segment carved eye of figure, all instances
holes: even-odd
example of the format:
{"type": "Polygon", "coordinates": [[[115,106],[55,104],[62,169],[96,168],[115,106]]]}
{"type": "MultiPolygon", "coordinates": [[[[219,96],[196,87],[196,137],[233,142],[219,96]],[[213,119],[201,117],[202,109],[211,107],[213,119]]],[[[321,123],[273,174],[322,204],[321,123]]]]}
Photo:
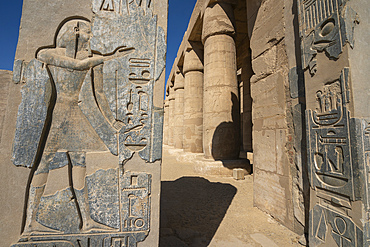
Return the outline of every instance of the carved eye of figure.
{"type": "Polygon", "coordinates": [[[335,24],[334,20],[329,20],[322,25],[320,34],[323,38],[324,37],[330,34],[333,30],[335,26],[335,24]]]}
{"type": "Polygon", "coordinates": [[[144,78],[149,78],[150,74],[150,72],[148,71],[144,71],[143,70],[142,75],[144,78]]]}
{"type": "Polygon", "coordinates": [[[79,33],[80,30],[79,27],[75,27],[74,29],[75,33],[79,33]]]}

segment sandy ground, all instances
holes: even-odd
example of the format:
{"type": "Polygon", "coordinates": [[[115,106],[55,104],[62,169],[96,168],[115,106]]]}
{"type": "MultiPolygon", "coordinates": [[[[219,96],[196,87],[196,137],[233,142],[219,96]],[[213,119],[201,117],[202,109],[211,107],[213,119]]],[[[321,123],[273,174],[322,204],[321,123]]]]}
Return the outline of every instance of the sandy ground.
{"type": "Polygon", "coordinates": [[[298,243],[299,236],[278,223],[270,216],[253,206],[253,175],[248,175],[245,180],[235,180],[231,178],[211,176],[201,176],[194,173],[193,164],[188,162],[178,162],[175,155],[171,154],[166,146],[163,153],[162,176],[161,215],[161,230],[160,247],[180,247],[184,246],[201,247],[205,246],[218,247],[252,247],[257,246],[272,247],[302,246],[298,243]]]}

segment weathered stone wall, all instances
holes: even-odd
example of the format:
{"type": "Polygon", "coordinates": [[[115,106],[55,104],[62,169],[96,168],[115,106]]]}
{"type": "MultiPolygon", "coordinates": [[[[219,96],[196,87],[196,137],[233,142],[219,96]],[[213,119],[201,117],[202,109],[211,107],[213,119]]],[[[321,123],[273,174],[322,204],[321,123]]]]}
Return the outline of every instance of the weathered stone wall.
{"type": "Polygon", "coordinates": [[[165,61],[168,1],[108,1],[104,0],[64,1],[24,1],[14,74],[15,84],[4,81],[3,95],[8,95],[4,125],[0,115],[1,147],[2,184],[1,197],[4,202],[1,206],[1,244],[17,246],[39,246],[61,244],[74,245],[108,246],[125,243],[141,246],[157,246],[159,242],[159,212],[163,109],[163,92],[165,81],[165,61]],[[27,154],[32,147],[35,151],[32,157],[27,154]],[[32,169],[18,168],[13,165],[32,167],[32,169]],[[56,233],[51,237],[44,232],[56,233]],[[24,158],[31,162],[23,164],[24,158]],[[22,142],[30,136],[29,141],[22,142]]]}
{"type": "Polygon", "coordinates": [[[370,39],[370,32],[367,31],[370,25],[370,2],[365,0],[350,0],[347,4],[358,16],[358,24],[354,33],[354,48],[349,50],[349,63],[352,71],[351,75],[353,83],[352,87],[353,91],[353,105],[352,116],[360,118],[370,118],[370,107],[364,102],[368,102],[370,93],[370,88],[368,82],[370,75],[370,69],[369,71],[368,66],[370,59],[369,45],[370,39]]]}
{"type": "MultiPolygon", "coordinates": [[[[0,89],[1,87],[0,96],[0,133],[2,133],[4,124],[4,120],[7,107],[8,96],[9,92],[9,86],[12,80],[12,72],[10,71],[0,70],[0,89]]],[[[1,134],[0,136],[0,143],[1,141],[1,134]]]]}
{"type": "Polygon", "coordinates": [[[0,196],[1,200],[0,209],[0,237],[1,241],[0,246],[7,247],[18,240],[22,227],[22,220],[23,216],[25,195],[29,174],[29,170],[25,168],[18,168],[13,165],[11,161],[12,146],[15,130],[15,124],[17,116],[18,106],[21,100],[20,89],[20,84],[17,85],[12,82],[12,73],[9,71],[0,71],[0,86],[1,90],[0,107],[0,160],[1,160],[0,165],[1,169],[0,176],[1,185],[0,196]]]}
{"type": "Polygon", "coordinates": [[[91,0],[83,0],[75,1],[71,0],[59,1],[48,1],[30,0],[23,2],[22,13],[22,17],[18,42],[15,59],[19,59],[28,61],[35,57],[37,50],[41,47],[49,46],[54,43],[54,35],[60,24],[65,18],[73,16],[76,17],[84,17],[91,20],[92,14],[91,7],[87,8],[85,7],[91,5],[91,0]],[[53,13],[53,18],[51,18],[49,13],[53,13]],[[39,23],[36,26],[35,23],[39,23]]]}
{"type": "Polygon", "coordinates": [[[297,1],[299,9],[299,23],[301,40],[302,62],[304,71],[306,102],[306,114],[307,162],[310,190],[309,219],[309,240],[310,246],[331,246],[347,244],[351,246],[369,246],[369,192],[368,188],[369,170],[369,109],[367,105],[370,87],[368,83],[369,71],[366,67],[369,62],[369,34],[365,31],[369,26],[369,1],[354,0],[334,1],[329,1],[330,5],[322,5],[322,1],[307,2],[303,1],[297,1]],[[321,15],[311,15],[314,11],[321,15]]]}
{"type": "Polygon", "coordinates": [[[299,232],[303,232],[302,226],[296,222],[293,210],[293,167],[295,167],[294,132],[291,91],[289,83],[289,68],[287,51],[286,26],[286,20],[284,16],[285,4],[283,0],[275,1],[267,0],[265,1],[247,1],[249,34],[252,54],[252,67],[254,74],[251,80],[251,95],[253,100],[252,109],[254,165],[254,203],[257,207],[270,214],[289,228],[299,232]]]}

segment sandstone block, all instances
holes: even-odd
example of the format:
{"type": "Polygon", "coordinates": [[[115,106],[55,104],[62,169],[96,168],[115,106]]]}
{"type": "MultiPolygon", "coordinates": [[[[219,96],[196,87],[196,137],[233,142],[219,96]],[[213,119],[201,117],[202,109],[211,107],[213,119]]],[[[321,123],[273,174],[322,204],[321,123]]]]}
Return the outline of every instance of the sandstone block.
{"type": "Polygon", "coordinates": [[[263,128],[263,126],[272,126],[270,127],[279,126],[284,126],[284,121],[282,118],[282,122],[278,121],[274,123],[275,118],[279,119],[285,116],[286,103],[284,79],[281,73],[276,73],[271,75],[266,78],[251,84],[251,95],[253,99],[253,108],[252,113],[253,121],[263,122],[263,125],[257,125],[254,123],[255,128],[263,128]]]}
{"type": "Polygon", "coordinates": [[[276,152],[277,156],[276,159],[277,174],[284,176],[289,176],[289,161],[287,157],[287,152],[288,152],[286,147],[287,145],[287,130],[281,129],[277,129],[276,132],[276,141],[275,139],[276,147],[276,152]]]}
{"type": "Polygon", "coordinates": [[[258,10],[257,17],[253,29],[253,35],[251,36],[251,40],[252,58],[255,58],[276,44],[280,40],[284,37],[285,33],[284,28],[284,18],[283,14],[284,6],[284,0],[268,0],[263,2],[258,10]]]}
{"type": "Polygon", "coordinates": [[[1,142],[1,133],[3,132],[4,120],[8,102],[9,88],[10,85],[11,87],[11,78],[12,74],[10,71],[6,71],[0,70],[0,89],[1,87],[0,96],[0,144],[1,142]]]}
{"type": "Polygon", "coordinates": [[[262,131],[253,131],[254,148],[253,146],[254,154],[253,152],[254,158],[254,167],[257,169],[272,172],[276,172],[276,155],[277,157],[276,148],[276,130],[264,130],[262,131]]]}
{"type": "MultiPolygon", "coordinates": [[[[11,177],[26,189],[25,208],[20,202],[13,212],[25,209],[23,222],[17,222],[19,227],[24,226],[19,242],[12,247],[35,246],[115,246],[124,243],[145,246],[157,246],[159,242],[159,217],[160,171],[162,147],[163,111],[163,92],[166,45],[167,1],[138,1],[95,0],[75,2],[65,1],[28,1],[24,3],[21,33],[16,55],[25,67],[17,70],[16,82],[26,82],[22,86],[22,101],[19,106],[12,156],[13,165],[32,168],[28,180],[19,175],[11,177]]],[[[8,151],[2,148],[2,158],[9,159],[8,151]]],[[[7,200],[14,200],[6,193],[7,200]]],[[[22,84],[12,84],[15,88],[22,84]]],[[[12,191],[12,187],[6,187],[8,191],[12,191]]]]}
{"type": "Polygon", "coordinates": [[[274,173],[263,171],[256,168],[254,171],[254,205],[266,212],[268,212],[273,215],[277,220],[286,225],[292,225],[293,217],[290,211],[292,207],[291,205],[291,195],[289,195],[289,189],[290,185],[289,182],[289,178],[278,175],[274,173]]]}
{"type": "Polygon", "coordinates": [[[237,168],[233,169],[233,178],[236,180],[244,180],[245,178],[245,170],[240,168],[237,168]]]}
{"type": "Polygon", "coordinates": [[[252,60],[252,65],[254,73],[257,78],[265,77],[271,74],[275,71],[277,59],[277,48],[278,47],[274,46],[272,48],[268,50],[264,53],[252,60]]]}

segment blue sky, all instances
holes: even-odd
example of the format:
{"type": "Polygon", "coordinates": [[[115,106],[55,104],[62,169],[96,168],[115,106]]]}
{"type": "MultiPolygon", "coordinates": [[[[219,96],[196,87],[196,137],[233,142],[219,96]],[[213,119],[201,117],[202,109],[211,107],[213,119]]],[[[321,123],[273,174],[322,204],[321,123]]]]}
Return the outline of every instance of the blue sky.
{"type": "MultiPolygon", "coordinates": [[[[0,9],[0,69],[12,70],[18,36],[21,14],[22,0],[1,0],[0,9]]],[[[167,78],[177,53],[178,48],[182,39],[183,35],[186,30],[192,11],[197,0],[169,0],[168,34],[168,42],[167,63],[166,78],[167,78]]]]}

